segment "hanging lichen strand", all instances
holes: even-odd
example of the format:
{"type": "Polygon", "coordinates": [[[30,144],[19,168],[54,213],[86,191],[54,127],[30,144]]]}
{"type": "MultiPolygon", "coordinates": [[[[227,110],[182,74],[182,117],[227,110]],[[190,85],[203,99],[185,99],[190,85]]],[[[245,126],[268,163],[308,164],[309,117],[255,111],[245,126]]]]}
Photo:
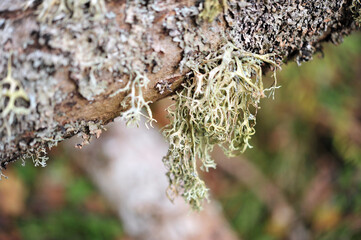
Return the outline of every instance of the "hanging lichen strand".
{"type": "Polygon", "coordinates": [[[208,191],[203,180],[200,179],[197,168],[197,161],[201,162],[200,169],[205,171],[216,166],[210,155],[213,148],[216,144],[222,147],[228,156],[244,152],[250,145],[249,140],[255,132],[256,115],[259,104],[261,98],[265,97],[265,92],[269,91],[271,95],[276,87],[276,76],[274,72],[274,85],[270,88],[264,89],[262,79],[262,65],[267,62],[274,70],[278,67],[271,54],[259,55],[245,52],[237,48],[229,42],[217,51],[208,55],[200,64],[192,63],[186,64],[192,69],[192,73],[184,85],[184,89],[177,94],[175,104],[168,109],[171,122],[163,132],[170,144],[169,150],[163,161],[167,167],[170,184],[168,191],[170,199],[180,194],[195,209],[200,209],[204,199],[208,197],[208,191]]]}

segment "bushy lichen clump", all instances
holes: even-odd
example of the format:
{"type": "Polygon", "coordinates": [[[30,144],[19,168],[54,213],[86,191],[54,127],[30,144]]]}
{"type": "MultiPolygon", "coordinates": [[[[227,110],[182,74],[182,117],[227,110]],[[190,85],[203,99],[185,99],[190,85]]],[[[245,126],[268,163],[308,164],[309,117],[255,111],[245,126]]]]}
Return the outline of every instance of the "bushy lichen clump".
{"type": "Polygon", "coordinates": [[[125,11],[127,23],[137,25],[137,27],[132,27],[129,33],[119,28],[115,20],[115,14],[107,10],[105,4],[105,0],[43,0],[37,9],[39,22],[51,23],[46,27],[50,29],[55,26],[59,26],[66,31],[59,37],[53,38],[50,43],[53,48],[58,48],[73,54],[74,58],[71,70],[71,77],[77,84],[79,89],[79,93],[88,100],[91,101],[98,95],[104,92],[108,86],[109,82],[101,80],[101,76],[107,73],[112,75],[112,79],[122,82],[125,74],[129,76],[128,80],[125,86],[111,94],[111,98],[120,93],[125,94],[124,100],[120,103],[125,111],[121,113],[121,117],[129,124],[135,124],[139,121],[141,116],[147,117],[150,123],[154,120],[147,101],[143,98],[142,90],[150,82],[144,71],[147,65],[146,58],[152,60],[151,56],[145,56],[141,54],[142,50],[148,51],[150,47],[145,44],[143,40],[146,29],[151,26],[153,19],[150,11],[146,12],[151,16],[148,18],[143,17],[146,10],[140,1],[133,1],[126,5],[130,8],[125,11]],[[146,109],[146,114],[142,113],[142,108],[146,109]],[[138,61],[141,56],[142,61],[138,61]]]}
{"type": "Polygon", "coordinates": [[[351,11],[354,15],[355,20],[360,26],[361,24],[361,1],[359,0],[353,0],[351,7],[350,6],[351,11]]]}
{"type": "Polygon", "coordinates": [[[147,121],[152,127],[152,122],[155,121],[152,116],[152,112],[149,105],[152,102],[144,100],[143,93],[143,89],[148,85],[149,81],[148,77],[144,74],[143,74],[138,71],[133,72],[135,73],[130,73],[129,79],[125,87],[118,90],[109,97],[112,97],[123,92],[127,94],[121,103],[122,107],[127,110],[121,113],[121,117],[126,121],[127,125],[137,125],[140,121],[141,116],[145,117],[149,121],[147,121]],[[145,109],[147,114],[144,114],[141,110],[145,109]]]}
{"type": "Polygon", "coordinates": [[[169,193],[171,198],[175,195],[181,194],[194,209],[200,209],[203,200],[207,198],[208,192],[204,182],[200,179],[197,168],[197,160],[201,161],[201,170],[207,171],[216,165],[209,154],[215,145],[220,145],[228,156],[244,152],[250,145],[249,140],[255,132],[256,114],[259,107],[260,99],[264,97],[267,91],[273,92],[276,87],[276,75],[274,74],[274,85],[265,90],[262,79],[262,64],[268,64],[274,68],[278,67],[271,54],[259,55],[246,52],[236,48],[233,44],[227,43],[217,51],[211,53],[198,64],[189,62],[188,67],[192,68],[192,73],[184,86],[183,90],[177,94],[175,105],[170,108],[169,113],[172,121],[169,126],[165,129],[164,133],[170,144],[168,153],[163,160],[168,170],[167,174],[170,182],[169,193]]]}

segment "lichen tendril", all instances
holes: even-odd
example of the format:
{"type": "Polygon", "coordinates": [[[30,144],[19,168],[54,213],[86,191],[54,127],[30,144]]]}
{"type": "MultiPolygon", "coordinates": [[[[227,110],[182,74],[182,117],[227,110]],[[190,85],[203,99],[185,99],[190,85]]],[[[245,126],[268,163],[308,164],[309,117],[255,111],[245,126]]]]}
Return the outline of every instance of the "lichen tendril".
{"type": "Polygon", "coordinates": [[[210,154],[216,144],[220,146],[229,157],[243,152],[251,146],[249,142],[255,132],[256,116],[261,98],[265,97],[265,92],[270,91],[272,96],[277,86],[276,75],[274,71],[274,84],[268,89],[264,88],[262,78],[262,68],[265,63],[275,70],[278,66],[272,54],[258,55],[237,49],[233,44],[227,43],[217,51],[211,53],[198,64],[194,62],[188,62],[187,64],[191,71],[182,91],[177,94],[175,104],[168,109],[171,122],[164,130],[164,134],[170,145],[168,153],[163,160],[167,168],[170,185],[168,189],[168,196],[172,199],[179,194],[195,209],[201,209],[203,200],[208,198],[208,191],[203,180],[200,179],[197,168],[197,161],[201,162],[200,170],[207,171],[216,166],[210,154]]]}

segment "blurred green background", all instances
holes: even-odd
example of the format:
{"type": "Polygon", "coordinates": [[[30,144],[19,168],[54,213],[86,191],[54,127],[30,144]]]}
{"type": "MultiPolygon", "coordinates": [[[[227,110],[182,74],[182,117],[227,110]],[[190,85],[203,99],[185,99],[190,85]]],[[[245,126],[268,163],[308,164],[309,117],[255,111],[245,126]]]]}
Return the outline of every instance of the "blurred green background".
{"type": "MultiPolygon", "coordinates": [[[[282,87],[277,90],[275,100],[263,99],[257,118],[257,132],[252,141],[253,149],[248,149],[243,157],[255,167],[265,180],[273,184],[293,211],[312,239],[328,240],[339,239],[361,239],[361,50],[361,33],[347,37],[341,46],[324,45],[324,59],[317,53],[311,62],[304,63],[299,67],[294,63],[286,64],[278,75],[279,83],[282,87]]],[[[23,168],[20,161],[12,165],[5,173],[10,179],[0,183],[0,240],[31,239],[122,239],[126,237],[116,216],[81,169],[73,163],[60,146],[52,151],[47,168],[34,168],[30,162],[23,168]]],[[[223,206],[226,217],[237,233],[244,239],[261,240],[286,239],[288,230],[278,223],[273,209],[255,194],[257,190],[247,186],[234,175],[221,168],[204,175],[212,189],[213,195],[223,206]]]]}

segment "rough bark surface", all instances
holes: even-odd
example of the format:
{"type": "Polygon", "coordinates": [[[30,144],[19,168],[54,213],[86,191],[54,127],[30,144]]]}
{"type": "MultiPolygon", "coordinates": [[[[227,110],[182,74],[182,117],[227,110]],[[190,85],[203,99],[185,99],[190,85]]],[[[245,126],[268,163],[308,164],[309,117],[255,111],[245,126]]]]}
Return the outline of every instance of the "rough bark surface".
{"type": "Polygon", "coordinates": [[[259,54],[272,53],[276,55],[279,63],[294,59],[300,63],[311,59],[314,52],[321,50],[321,42],[329,41],[340,44],[342,37],[356,28],[349,7],[352,1],[347,0],[289,1],[284,0],[272,1],[229,1],[227,6],[212,23],[200,19],[199,14],[202,10],[203,1],[182,0],[150,1],[131,1],[115,0],[106,2],[107,13],[99,20],[90,14],[79,18],[63,16],[52,13],[45,14],[40,11],[40,1],[30,1],[25,10],[23,1],[3,0],[0,4],[0,79],[5,79],[11,68],[11,75],[26,92],[28,99],[24,98],[16,104],[30,110],[28,114],[2,113],[0,121],[0,155],[1,169],[9,162],[25,154],[42,154],[42,150],[76,134],[82,134],[86,143],[92,135],[98,136],[103,125],[111,121],[128,107],[123,101],[130,91],[114,94],[136,76],[145,74],[150,81],[142,91],[145,101],[155,101],[173,93],[181,84],[182,78],[187,72],[187,63],[190,59],[197,62],[226,41],[230,41],[238,47],[250,52],[259,54]],[[11,63],[8,68],[9,58],[11,63]]]}

